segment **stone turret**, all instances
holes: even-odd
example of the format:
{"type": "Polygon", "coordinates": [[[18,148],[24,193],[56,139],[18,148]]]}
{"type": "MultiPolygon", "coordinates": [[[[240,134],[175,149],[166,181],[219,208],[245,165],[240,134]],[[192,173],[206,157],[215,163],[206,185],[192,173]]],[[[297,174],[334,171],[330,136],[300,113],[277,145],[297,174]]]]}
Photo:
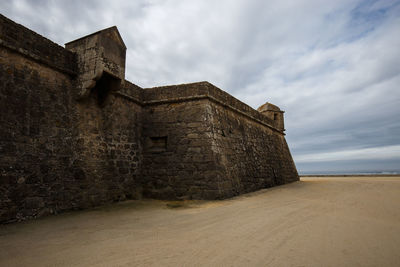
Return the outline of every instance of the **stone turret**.
{"type": "Polygon", "coordinates": [[[258,111],[265,116],[274,121],[274,126],[278,129],[282,131],[285,131],[284,126],[284,117],[283,115],[284,111],[280,110],[280,108],[279,107],[268,102],[266,102],[266,103],[260,106],[257,110],[258,111]]]}
{"type": "Polygon", "coordinates": [[[113,26],[70,42],[65,44],[66,49],[76,53],[78,57],[78,86],[79,90],[78,94],[78,98],[84,98],[88,96],[93,88],[98,87],[96,90],[99,96],[100,101],[105,98],[109,90],[117,90],[124,81],[125,71],[126,47],[118,31],[117,27],[113,26]]]}

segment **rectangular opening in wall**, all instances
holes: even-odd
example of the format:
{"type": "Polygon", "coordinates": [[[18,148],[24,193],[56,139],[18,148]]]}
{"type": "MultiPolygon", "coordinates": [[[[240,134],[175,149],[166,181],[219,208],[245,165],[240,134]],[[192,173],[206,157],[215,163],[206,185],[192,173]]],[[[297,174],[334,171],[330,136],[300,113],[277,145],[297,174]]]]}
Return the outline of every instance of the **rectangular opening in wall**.
{"type": "Polygon", "coordinates": [[[163,136],[159,137],[150,137],[146,139],[146,146],[148,151],[153,152],[162,152],[166,151],[167,147],[167,136],[163,136]]]}
{"type": "Polygon", "coordinates": [[[119,89],[121,82],[121,80],[106,72],[103,72],[103,73],[100,79],[96,81],[96,83],[95,87],[91,89],[94,94],[96,95],[98,102],[100,106],[103,106],[105,102],[108,95],[109,95],[110,91],[115,91],[119,89]]]}

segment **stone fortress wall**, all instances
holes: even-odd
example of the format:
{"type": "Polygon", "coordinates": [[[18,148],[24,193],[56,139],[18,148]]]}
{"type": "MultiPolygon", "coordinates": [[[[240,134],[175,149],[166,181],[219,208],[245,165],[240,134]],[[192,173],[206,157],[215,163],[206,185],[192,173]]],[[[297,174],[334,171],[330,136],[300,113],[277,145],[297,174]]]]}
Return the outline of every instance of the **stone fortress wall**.
{"type": "Polygon", "coordinates": [[[284,137],[283,114],[276,106],[268,105],[259,112],[207,82],[144,89],[124,79],[126,48],[116,28],[112,27],[69,43],[64,48],[1,15],[0,17],[0,223],[27,219],[74,209],[82,209],[116,201],[146,197],[165,199],[220,199],[298,180],[297,172],[284,137]]]}

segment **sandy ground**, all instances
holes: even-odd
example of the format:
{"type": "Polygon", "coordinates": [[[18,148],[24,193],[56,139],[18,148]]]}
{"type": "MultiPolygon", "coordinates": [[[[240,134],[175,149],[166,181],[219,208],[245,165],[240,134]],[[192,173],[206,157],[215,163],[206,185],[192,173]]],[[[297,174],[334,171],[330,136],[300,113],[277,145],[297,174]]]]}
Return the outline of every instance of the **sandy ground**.
{"type": "Polygon", "coordinates": [[[224,201],[206,202],[185,202],[183,207],[174,202],[152,201],[130,201],[88,211],[67,213],[27,222],[0,226],[0,266],[400,266],[400,177],[368,177],[302,178],[300,182],[265,190],[224,201]]]}

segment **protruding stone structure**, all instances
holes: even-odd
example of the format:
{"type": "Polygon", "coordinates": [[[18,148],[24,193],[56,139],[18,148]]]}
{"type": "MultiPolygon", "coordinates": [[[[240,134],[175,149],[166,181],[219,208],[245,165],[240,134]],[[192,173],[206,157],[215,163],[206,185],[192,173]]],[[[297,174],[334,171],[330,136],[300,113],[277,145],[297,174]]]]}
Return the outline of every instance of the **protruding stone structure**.
{"type": "MultiPolygon", "coordinates": [[[[98,85],[100,90],[118,90],[125,77],[125,69],[126,47],[119,33],[117,28],[113,26],[65,44],[66,49],[76,53],[78,57],[78,87],[80,90],[78,96],[81,98],[89,96],[91,89],[98,85]]],[[[102,94],[107,94],[107,92],[99,92],[102,94]]]]}
{"type": "Polygon", "coordinates": [[[257,111],[209,83],[203,82],[144,89],[124,80],[126,48],[115,26],[66,44],[64,48],[0,15],[0,223],[28,219],[75,209],[81,209],[116,201],[146,197],[166,199],[221,199],[256,190],[299,180],[284,134],[283,111],[268,102],[257,111]]]}
{"type": "Polygon", "coordinates": [[[285,131],[284,126],[284,114],[283,116],[284,111],[280,110],[280,108],[268,102],[267,102],[261,106],[256,110],[270,119],[274,121],[276,127],[282,131],[285,131]]]}

